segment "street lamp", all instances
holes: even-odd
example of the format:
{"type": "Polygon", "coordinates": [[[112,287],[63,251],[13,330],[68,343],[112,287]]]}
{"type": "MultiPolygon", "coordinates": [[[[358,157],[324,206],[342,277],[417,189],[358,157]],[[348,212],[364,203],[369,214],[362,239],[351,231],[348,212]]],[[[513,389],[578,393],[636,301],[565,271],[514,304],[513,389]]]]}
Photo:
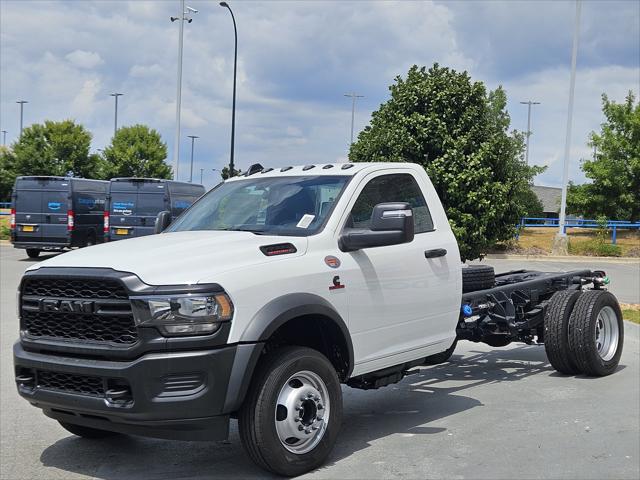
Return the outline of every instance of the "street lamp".
{"type": "Polygon", "coordinates": [[[200,178],[200,184],[204,183],[203,182],[203,176],[204,168],[200,168],[201,173],[200,178]]]}
{"type": "Polygon", "coordinates": [[[6,130],[2,130],[1,132],[3,135],[3,141],[2,143],[4,147],[6,144],[6,136],[7,132],[6,130]]]}
{"type": "Polygon", "coordinates": [[[191,138],[191,148],[190,177],[189,182],[192,183],[193,169],[194,149],[194,145],[195,139],[199,138],[199,136],[191,135],[189,135],[188,138],[191,138]]]}
{"type": "Polygon", "coordinates": [[[358,95],[354,92],[348,94],[344,94],[345,97],[351,97],[352,99],[352,109],[351,130],[351,140],[350,144],[353,144],[354,132],[354,125],[355,111],[356,99],[359,98],[364,98],[364,96],[362,95],[358,95]]]}
{"type": "Polygon", "coordinates": [[[520,104],[528,105],[528,119],[527,123],[526,142],[526,156],[525,158],[527,166],[529,163],[529,147],[530,135],[532,134],[531,129],[531,105],[540,105],[540,102],[530,101],[521,101],[520,104]]]}
{"type": "Polygon", "coordinates": [[[118,98],[119,96],[123,96],[125,94],[119,93],[111,93],[110,96],[114,97],[115,101],[115,108],[114,129],[114,137],[116,133],[117,132],[118,116],[118,98]]]}
{"type": "Polygon", "coordinates": [[[228,9],[231,15],[233,23],[235,39],[234,58],[233,90],[232,109],[231,143],[229,170],[230,177],[234,176],[234,148],[235,126],[236,95],[237,62],[237,48],[238,42],[236,22],[234,15],[229,5],[224,0],[218,4],[224,8],[228,9]]]}
{"type": "Polygon", "coordinates": [[[21,137],[23,129],[23,114],[24,104],[29,103],[29,102],[24,100],[20,100],[15,103],[21,104],[20,105],[20,135],[19,133],[20,137],[21,137]]]}
{"type": "Polygon", "coordinates": [[[191,23],[193,19],[188,15],[198,13],[198,10],[185,6],[185,0],[181,0],[181,13],[179,17],[170,17],[171,22],[180,21],[179,26],[178,59],[177,84],[176,107],[176,127],[174,141],[174,179],[178,179],[179,158],[180,140],[180,126],[181,104],[182,73],[183,53],[184,22],[191,23]]]}
{"type": "Polygon", "coordinates": [[[553,249],[553,254],[567,254],[568,246],[568,242],[565,230],[567,189],[572,125],[575,86],[576,70],[580,26],[581,6],[581,0],[577,0],[573,41],[571,71],[567,121],[565,142],[563,174],[562,181],[562,189],[559,224],[559,230],[554,240],[553,249]]]}

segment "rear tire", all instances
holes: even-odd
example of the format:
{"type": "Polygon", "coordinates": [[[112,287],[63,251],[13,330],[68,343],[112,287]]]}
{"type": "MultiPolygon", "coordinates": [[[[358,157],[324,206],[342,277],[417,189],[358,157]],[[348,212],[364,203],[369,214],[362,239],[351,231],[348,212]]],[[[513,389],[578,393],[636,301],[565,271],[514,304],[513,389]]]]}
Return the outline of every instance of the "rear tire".
{"type": "Polygon", "coordinates": [[[580,370],[573,359],[569,349],[568,334],[568,328],[569,320],[575,304],[580,296],[582,292],[577,290],[567,290],[554,293],[547,308],[544,323],[544,340],[545,350],[550,363],[558,372],[569,375],[574,375],[580,373],[580,370]]]}
{"type": "Polygon", "coordinates": [[[622,313],[616,297],[608,291],[598,290],[591,290],[583,293],[576,303],[569,319],[568,337],[570,353],[578,368],[587,375],[594,376],[608,376],[616,370],[623,350],[624,330],[622,313]]]}
{"type": "Polygon", "coordinates": [[[296,476],[321,466],[333,448],[341,425],[342,415],[342,392],[335,369],[325,356],[312,349],[299,347],[284,347],[266,355],[255,373],[246,398],[239,412],[239,432],[244,448],[254,463],[263,468],[279,475],[296,476]]]}
{"type": "Polygon", "coordinates": [[[469,265],[469,266],[462,268],[463,293],[465,293],[492,288],[495,284],[495,272],[493,267],[486,265],[469,265]]]}
{"type": "Polygon", "coordinates": [[[25,250],[29,258],[33,258],[34,259],[39,257],[41,251],[39,249],[35,249],[29,248],[25,250]]]}
{"type": "Polygon", "coordinates": [[[436,365],[444,363],[448,361],[454,352],[457,345],[457,338],[453,343],[448,349],[443,352],[436,354],[430,356],[426,358],[424,364],[427,365],[436,365]]]}
{"type": "Polygon", "coordinates": [[[85,426],[67,423],[68,422],[59,421],[59,423],[64,429],[73,434],[80,437],[88,439],[94,439],[105,438],[113,436],[120,435],[116,432],[106,431],[85,426]]]}

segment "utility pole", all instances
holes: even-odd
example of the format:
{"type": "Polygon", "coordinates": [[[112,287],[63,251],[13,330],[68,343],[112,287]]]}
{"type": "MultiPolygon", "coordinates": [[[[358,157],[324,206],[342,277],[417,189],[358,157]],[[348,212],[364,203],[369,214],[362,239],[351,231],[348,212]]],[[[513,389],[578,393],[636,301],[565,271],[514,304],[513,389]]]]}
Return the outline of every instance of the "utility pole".
{"type": "Polygon", "coordinates": [[[200,176],[200,184],[204,183],[203,182],[203,174],[204,168],[200,168],[201,173],[200,176]]]}
{"type": "Polygon", "coordinates": [[[559,225],[559,230],[554,240],[553,253],[558,254],[566,254],[568,246],[565,230],[566,220],[566,210],[567,188],[569,167],[571,140],[572,121],[574,100],[576,69],[580,28],[581,0],[577,0],[576,5],[575,24],[574,31],[572,52],[571,71],[567,121],[565,142],[563,175],[562,180],[562,191],[560,212],[559,225]]]}
{"type": "Polygon", "coordinates": [[[24,104],[29,103],[29,102],[24,100],[20,100],[15,103],[21,104],[20,105],[20,125],[19,136],[21,137],[23,129],[23,114],[24,104]]]}
{"type": "Polygon", "coordinates": [[[193,135],[189,135],[188,138],[191,138],[191,156],[190,161],[191,159],[190,166],[190,177],[189,182],[191,183],[192,182],[193,170],[194,150],[194,145],[195,139],[200,138],[197,136],[193,135]]]}
{"type": "Polygon", "coordinates": [[[231,142],[229,172],[230,177],[234,177],[234,149],[235,127],[236,96],[237,61],[238,43],[237,27],[233,12],[227,2],[223,1],[218,4],[224,8],[228,9],[231,15],[233,23],[235,40],[234,55],[233,93],[232,108],[231,142]]]}
{"type": "Polygon", "coordinates": [[[3,134],[3,138],[2,145],[5,146],[6,144],[6,136],[7,132],[6,130],[2,130],[1,133],[3,134]]]}
{"type": "Polygon", "coordinates": [[[350,145],[353,144],[354,134],[354,125],[355,113],[356,99],[359,98],[364,98],[364,96],[362,95],[358,95],[354,92],[348,94],[344,94],[345,97],[351,97],[352,99],[352,109],[351,128],[350,145]]]}
{"type": "Polygon", "coordinates": [[[532,133],[531,128],[531,105],[540,105],[540,102],[536,102],[530,100],[525,102],[523,101],[519,102],[522,104],[528,105],[528,118],[527,122],[526,143],[526,155],[525,159],[527,166],[529,163],[529,153],[530,137],[532,133]]]}
{"type": "Polygon", "coordinates": [[[191,23],[193,19],[188,16],[192,13],[198,13],[198,10],[185,6],[185,0],[180,0],[181,11],[179,17],[170,17],[171,22],[179,21],[178,61],[177,80],[176,107],[176,126],[174,140],[174,151],[173,155],[174,167],[174,180],[178,179],[180,141],[181,100],[182,80],[183,48],[184,26],[184,22],[191,23]]]}
{"type": "Polygon", "coordinates": [[[114,129],[114,138],[117,131],[118,126],[118,97],[124,95],[121,93],[111,93],[110,96],[114,97],[115,101],[115,108],[114,129]]]}

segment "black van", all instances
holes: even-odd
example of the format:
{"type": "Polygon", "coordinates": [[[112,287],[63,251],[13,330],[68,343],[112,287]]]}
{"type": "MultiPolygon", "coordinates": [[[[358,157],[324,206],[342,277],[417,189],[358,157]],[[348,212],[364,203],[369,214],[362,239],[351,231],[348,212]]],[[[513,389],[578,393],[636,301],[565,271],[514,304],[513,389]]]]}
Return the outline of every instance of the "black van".
{"type": "Polygon", "coordinates": [[[37,258],[42,250],[61,250],[73,247],[80,247],[103,242],[103,213],[109,182],[79,178],[50,176],[21,176],[16,178],[12,195],[10,230],[13,247],[26,249],[28,257],[37,258]]]}
{"type": "Polygon", "coordinates": [[[158,213],[162,211],[170,211],[174,219],[204,194],[205,189],[202,185],[161,179],[143,178],[113,178],[110,182],[104,214],[104,225],[105,241],[111,241],[137,237],[153,234],[155,220],[158,213]]]}

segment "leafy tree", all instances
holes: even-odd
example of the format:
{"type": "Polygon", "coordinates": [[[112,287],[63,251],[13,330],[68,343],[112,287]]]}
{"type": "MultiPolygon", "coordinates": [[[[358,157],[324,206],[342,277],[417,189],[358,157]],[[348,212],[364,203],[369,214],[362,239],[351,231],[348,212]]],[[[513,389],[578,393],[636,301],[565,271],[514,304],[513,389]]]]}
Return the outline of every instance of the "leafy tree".
{"type": "Polygon", "coordinates": [[[90,145],[92,136],[82,125],[77,124],[71,119],[58,122],[52,121],[46,121],[42,124],[34,124],[24,129],[20,139],[12,145],[13,155],[15,164],[14,173],[20,175],[56,175],[63,176],[69,174],[79,177],[96,178],[100,168],[97,157],[89,154],[90,145]]]}
{"type": "Polygon", "coordinates": [[[15,158],[10,149],[4,146],[0,146],[0,201],[7,202],[11,200],[11,193],[16,175],[15,166],[15,158]]]}
{"type": "Polygon", "coordinates": [[[167,148],[159,133],[145,125],[137,125],[119,128],[113,138],[111,145],[105,148],[103,153],[105,178],[122,177],[140,177],[163,178],[168,179],[172,178],[172,170],[165,160],[167,156],[167,148]]]}
{"type": "Polygon", "coordinates": [[[630,91],[622,104],[609,100],[605,93],[602,97],[604,119],[600,133],[591,132],[589,145],[596,148],[596,158],[592,160],[583,160],[581,167],[585,174],[592,182],[582,185],[571,185],[568,194],[568,208],[571,212],[591,217],[603,215],[609,218],[635,221],[640,219],[640,102],[636,102],[634,94],[630,91]]]}
{"type": "Polygon", "coordinates": [[[221,176],[223,180],[226,180],[232,176],[238,176],[242,174],[242,171],[239,169],[235,169],[234,167],[234,171],[233,175],[230,175],[230,171],[229,166],[224,166],[221,172],[221,176]]]}
{"type": "Polygon", "coordinates": [[[544,207],[538,197],[532,189],[528,188],[523,190],[521,194],[521,201],[524,208],[524,216],[531,217],[541,217],[544,213],[544,207]]]}
{"type": "Polygon", "coordinates": [[[533,176],[543,170],[538,167],[528,167],[522,159],[523,135],[517,132],[509,133],[510,118],[506,110],[506,95],[501,87],[489,93],[482,82],[472,82],[469,75],[436,64],[431,68],[412,66],[405,78],[398,76],[390,87],[391,98],[372,114],[371,124],[359,134],[357,142],[352,145],[349,155],[351,161],[371,161],[410,162],[422,165],[429,175],[445,208],[452,228],[458,240],[463,260],[476,258],[497,242],[513,238],[515,226],[526,211],[527,196],[533,176]]]}

